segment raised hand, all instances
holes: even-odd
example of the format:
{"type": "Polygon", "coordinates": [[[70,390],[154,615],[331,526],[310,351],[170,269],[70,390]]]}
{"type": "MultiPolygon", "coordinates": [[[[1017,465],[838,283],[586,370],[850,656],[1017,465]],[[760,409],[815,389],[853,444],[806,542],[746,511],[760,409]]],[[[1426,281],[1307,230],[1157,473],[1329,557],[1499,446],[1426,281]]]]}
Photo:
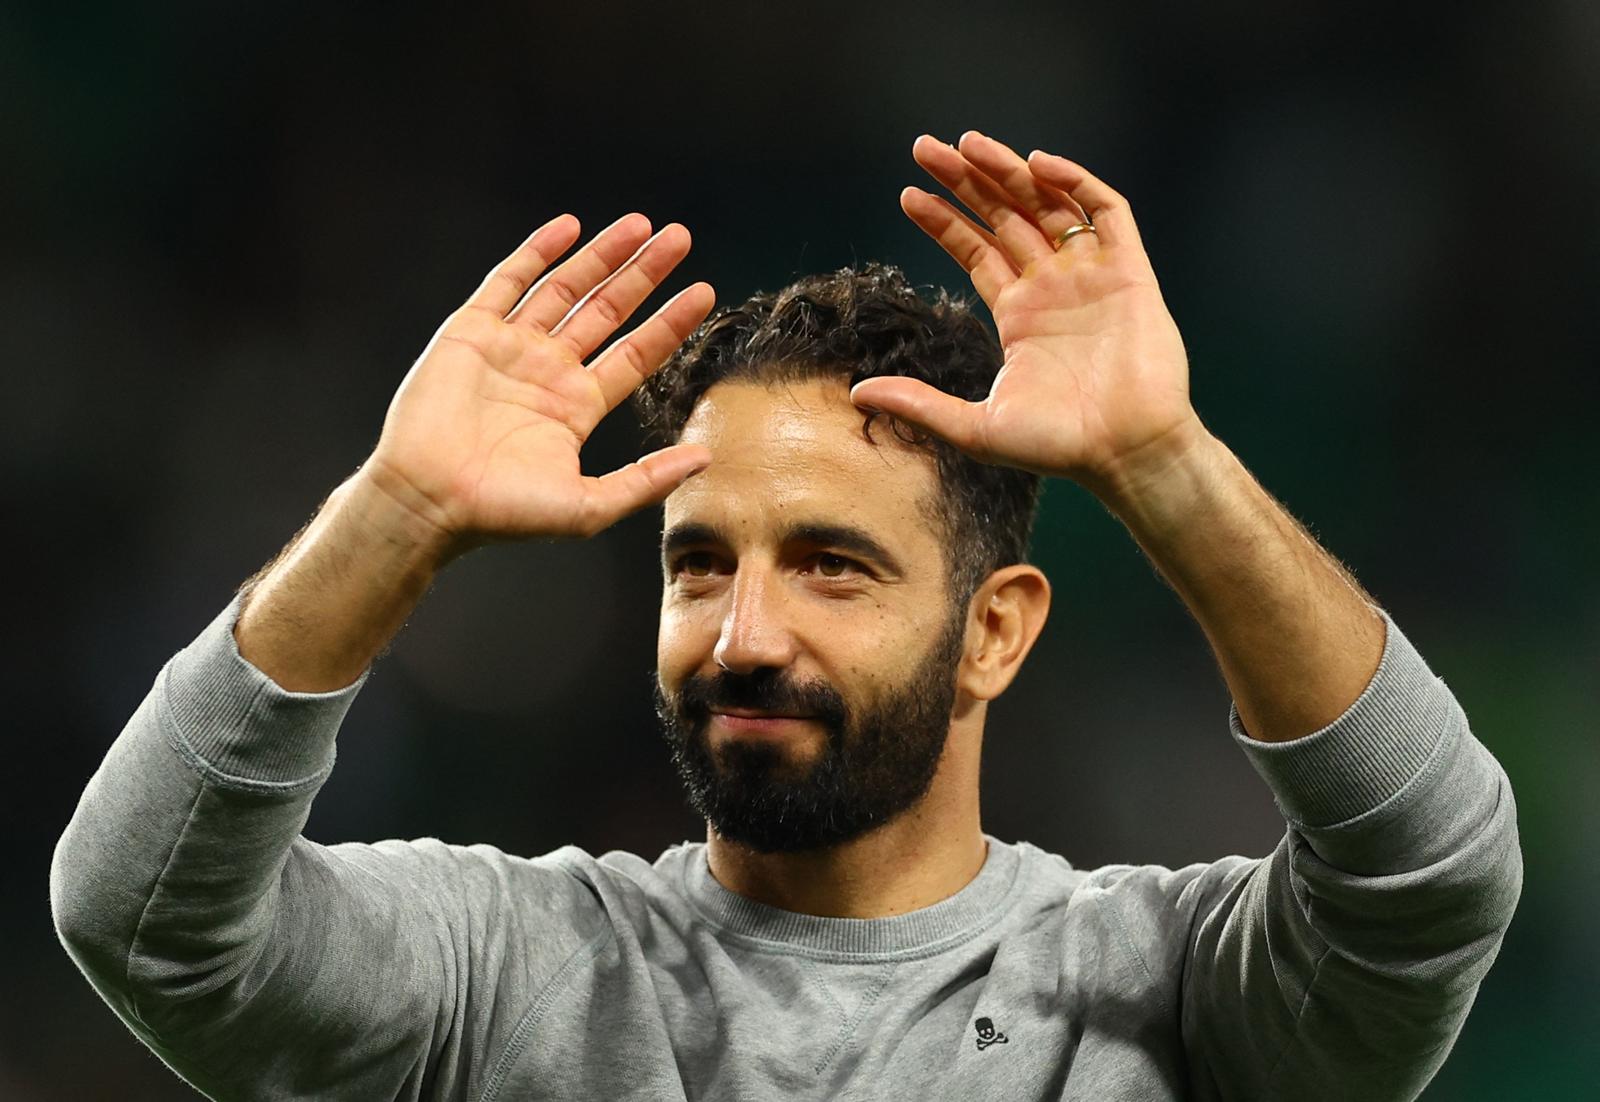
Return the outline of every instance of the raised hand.
{"type": "Polygon", "coordinates": [[[1005,360],[987,399],[973,404],[912,379],[884,377],[861,381],[850,395],[858,406],[882,410],[931,431],[979,460],[1077,480],[1093,488],[1123,476],[1136,463],[1160,462],[1164,453],[1202,431],[1189,401],[1187,363],[1181,338],[1164,303],[1126,200],[1074,162],[1037,151],[1026,160],[1001,143],[969,130],[956,149],[925,135],[913,145],[914,158],[982,221],[977,223],[948,201],[911,186],[900,195],[903,211],[962,265],[993,314],[1005,360]],[[1092,222],[1095,232],[1078,232],[1056,248],[1057,235],[1082,222],[1092,222]]]}
{"type": "Polygon", "coordinates": [[[685,478],[710,462],[709,450],[696,444],[663,448],[601,478],[582,475],[579,451],[595,426],[667,358],[711,310],[715,292],[703,281],[686,288],[586,367],[584,363],[690,251],[690,234],[675,222],[651,238],[648,219],[630,213],[542,278],[543,274],[579,237],[578,219],[564,214],[540,228],[489,275],[468,301],[445,321],[409,372],[390,405],[379,442],[359,475],[437,530],[447,545],[467,546],[491,538],[593,535],[633,511],[663,499],[685,478]]]}

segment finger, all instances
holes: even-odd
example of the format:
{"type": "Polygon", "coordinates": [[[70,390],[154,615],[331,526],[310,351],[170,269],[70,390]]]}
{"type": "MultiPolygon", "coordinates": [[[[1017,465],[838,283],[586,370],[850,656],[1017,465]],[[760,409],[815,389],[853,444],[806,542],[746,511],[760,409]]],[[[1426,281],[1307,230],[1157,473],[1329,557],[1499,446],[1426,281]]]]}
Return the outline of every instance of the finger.
{"type": "Polygon", "coordinates": [[[524,324],[546,331],[555,325],[596,286],[623,265],[650,235],[651,228],[648,218],[637,212],[622,217],[602,231],[581,250],[550,272],[533,287],[526,297],[506,318],[513,323],[524,324]]]}
{"type": "Polygon", "coordinates": [[[715,301],[715,293],[710,284],[701,281],[681,291],[626,337],[614,343],[589,367],[604,396],[606,412],[613,410],[665,361],[693,332],[709,313],[715,301]]]}
{"type": "Polygon", "coordinates": [[[515,305],[541,273],[575,242],[581,229],[578,219],[570,214],[562,214],[539,228],[516,250],[490,272],[483,282],[467,300],[465,305],[494,311],[497,316],[504,317],[515,305]]]}
{"type": "Polygon", "coordinates": [[[929,431],[965,452],[976,455],[980,452],[982,443],[980,429],[981,403],[972,403],[948,394],[920,381],[902,377],[881,376],[860,381],[851,389],[850,398],[855,405],[888,413],[906,423],[929,431]]]}
{"type": "Polygon", "coordinates": [[[1034,150],[1029,154],[1028,165],[1034,175],[1045,182],[1066,192],[1079,204],[1095,227],[1100,244],[1112,246],[1122,243],[1138,245],[1139,235],[1126,199],[1076,163],[1056,155],[1034,150]]]}
{"type": "Polygon", "coordinates": [[[1025,160],[1007,145],[976,131],[967,131],[959,140],[960,152],[1005,190],[1013,203],[1027,213],[1054,247],[1056,236],[1072,226],[1088,221],[1080,205],[1066,192],[1036,178],[1025,160]]]}
{"type": "Polygon", "coordinates": [[[906,214],[967,271],[984,302],[992,308],[1000,291],[1019,275],[994,235],[973,222],[946,200],[914,187],[906,187],[901,194],[901,205],[906,214]]]}
{"type": "Polygon", "coordinates": [[[587,359],[663,281],[688,253],[691,243],[689,231],[679,223],[672,223],[657,234],[624,266],[597,288],[551,331],[551,336],[564,340],[581,360],[587,359]]]}
{"type": "Polygon", "coordinates": [[[1021,211],[1015,208],[1005,191],[957,150],[927,135],[922,135],[913,146],[913,155],[920,165],[955,194],[990,227],[1007,252],[1008,258],[1019,271],[1029,263],[1053,252],[1053,248],[1040,229],[1021,211]]]}
{"type": "Polygon", "coordinates": [[[688,477],[709,465],[712,457],[709,449],[702,445],[672,445],[648,454],[622,468],[598,478],[584,480],[585,492],[579,508],[580,530],[587,535],[594,535],[641,508],[662,501],[688,477]]]}

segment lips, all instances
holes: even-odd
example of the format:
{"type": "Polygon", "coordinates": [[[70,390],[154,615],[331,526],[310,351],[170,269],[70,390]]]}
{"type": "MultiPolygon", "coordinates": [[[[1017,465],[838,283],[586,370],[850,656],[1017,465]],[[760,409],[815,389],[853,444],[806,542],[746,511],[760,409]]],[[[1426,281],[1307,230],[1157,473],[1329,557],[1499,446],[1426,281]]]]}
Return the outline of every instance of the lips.
{"type": "Polygon", "coordinates": [[[711,711],[716,714],[745,718],[772,719],[780,719],[784,718],[799,719],[813,718],[808,715],[762,711],[753,709],[729,708],[716,708],[711,711]]]}
{"type": "Polygon", "coordinates": [[[740,733],[747,737],[789,737],[809,728],[817,722],[814,717],[785,715],[761,712],[750,709],[714,711],[711,717],[712,724],[726,732],[740,733]]]}

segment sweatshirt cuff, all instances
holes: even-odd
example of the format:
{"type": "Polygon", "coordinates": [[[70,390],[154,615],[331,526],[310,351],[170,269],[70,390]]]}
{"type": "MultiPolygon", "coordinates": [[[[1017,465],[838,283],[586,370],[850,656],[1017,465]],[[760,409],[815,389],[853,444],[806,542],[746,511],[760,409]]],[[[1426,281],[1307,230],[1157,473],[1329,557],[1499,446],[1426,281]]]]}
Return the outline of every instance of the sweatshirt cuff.
{"type": "Polygon", "coordinates": [[[369,667],[352,685],[326,693],[287,691],[241,656],[233,632],[240,610],[241,596],[237,593],[221,613],[167,664],[161,676],[169,731],[181,756],[215,783],[233,787],[275,789],[321,781],[332,767],[337,729],[371,671],[369,667]]]}
{"type": "Polygon", "coordinates": [[[1230,703],[1229,726],[1236,742],[1273,793],[1279,809],[1290,822],[1311,829],[1336,825],[1371,811],[1390,799],[1423,770],[1447,732],[1452,696],[1385,611],[1380,610],[1386,630],[1383,656],[1370,682],[1349,709],[1326,727],[1297,739],[1277,743],[1257,741],[1245,733],[1235,704],[1230,703]]]}

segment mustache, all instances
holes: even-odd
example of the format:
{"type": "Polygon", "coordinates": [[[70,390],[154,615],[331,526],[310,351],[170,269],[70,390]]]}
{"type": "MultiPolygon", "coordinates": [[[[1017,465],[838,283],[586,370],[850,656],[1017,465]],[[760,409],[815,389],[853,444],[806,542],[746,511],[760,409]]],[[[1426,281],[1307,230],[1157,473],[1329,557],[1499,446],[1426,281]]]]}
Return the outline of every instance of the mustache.
{"type": "Polygon", "coordinates": [[[714,708],[736,708],[814,717],[830,726],[842,726],[847,714],[843,698],[823,682],[797,683],[782,678],[779,671],[773,670],[746,675],[724,672],[711,677],[691,676],[685,679],[677,694],[677,705],[681,713],[694,720],[704,719],[714,708]]]}

